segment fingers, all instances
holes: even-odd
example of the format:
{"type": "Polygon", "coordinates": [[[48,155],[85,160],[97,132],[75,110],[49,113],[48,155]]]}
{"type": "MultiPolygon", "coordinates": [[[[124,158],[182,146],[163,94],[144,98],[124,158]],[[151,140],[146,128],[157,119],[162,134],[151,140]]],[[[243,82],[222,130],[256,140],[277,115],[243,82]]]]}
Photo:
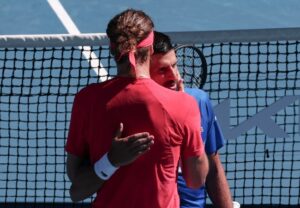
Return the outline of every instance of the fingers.
{"type": "Polygon", "coordinates": [[[147,132],[140,132],[142,133],[138,133],[128,136],[127,139],[130,144],[135,142],[135,141],[143,138],[147,138],[151,135],[147,132]]]}
{"type": "Polygon", "coordinates": [[[135,149],[133,153],[139,155],[141,155],[147,152],[151,149],[151,147],[154,143],[154,141],[152,141],[148,144],[139,146],[139,147],[135,149]]]}
{"type": "Polygon", "coordinates": [[[151,147],[154,143],[154,136],[150,135],[149,136],[144,138],[140,138],[136,140],[130,144],[130,151],[134,154],[138,154],[138,155],[143,153],[149,150],[150,150],[151,147]]]}
{"type": "Polygon", "coordinates": [[[123,123],[121,123],[120,122],[119,127],[117,130],[115,134],[115,138],[120,138],[122,134],[123,130],[123,123]]]}
{"type": "Polygon", "coordinates": [[[121,122],[119,128],[116,132],[116,135],[113,140],[112,145],[113,149],[118,152],[122,154],[128,154],[128,161],[131,161],[130,157],[133,159],[142,154],[150,150],[150,148],[154,143],[154,136],[149,134],[148,132],[144,132],[133,134],[129,136],[125,137],[121,137],[123,130],[123,125],[121,122]]]}
{"type": "Polygon", "coordinates": [[[110,158],[111,163],[116,166],[121,166],[129,164],[136,160],[139,156],[145,153],[150,150],[150,148],[154,143],[154,136],[150,135],[146,132],[142,133],[140,133],[132,135],[128,137],[122,138],[114,138],[113,143],[112,141],[112,146],[109,152],[110,158]]]}

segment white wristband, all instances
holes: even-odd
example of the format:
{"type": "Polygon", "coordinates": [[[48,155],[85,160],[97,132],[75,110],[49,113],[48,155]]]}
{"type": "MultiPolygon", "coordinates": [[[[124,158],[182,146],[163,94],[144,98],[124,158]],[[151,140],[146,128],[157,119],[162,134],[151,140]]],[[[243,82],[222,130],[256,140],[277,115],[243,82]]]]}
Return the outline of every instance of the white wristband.
{"type": "Polygon", "coordinates": [[[118,168],[118,167],[113,166],[109,160],[107,156],[107,153],[105,153],[104,156],[97,161],[96,162],[94,165],[94,170],[97,176],[103,180],[108,180],[114,173],[118,168]]]}
{"type": "Polygon", "coordinates": [[[233,201],[233,208],[240,208],[240,204],[236,201],[233,201]]]}

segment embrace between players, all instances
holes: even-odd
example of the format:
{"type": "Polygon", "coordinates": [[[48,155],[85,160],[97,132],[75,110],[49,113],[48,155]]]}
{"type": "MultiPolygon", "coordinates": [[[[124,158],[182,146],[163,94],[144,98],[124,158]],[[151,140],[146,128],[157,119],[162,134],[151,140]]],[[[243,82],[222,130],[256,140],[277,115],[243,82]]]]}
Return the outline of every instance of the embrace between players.
{"type": "Polygon", "coordinates": [[[80,91],[75,97],[72,112],[69,133],[66,144],[67,158],[67,173],[71,182],[70,195],[73,201],[81,201],[96,193],[96,197],[91,207],[130,208],[152,208],[205,207],[206,190],[215,207],[222,208],[232,208],[232,199],[224,171],[217,151],[225,143],[207,94],[203,91],[198,89],[184,88],[176,65],[177,61],[174,49],[168,36],[154,31],[154,25],[150,17],[141,10],[128,9],[118,14],[109,21],[106,32],[110,40],[110,51],[116,61],[118,73],[116,77],[99,84],[91,84],[80,91]]]}

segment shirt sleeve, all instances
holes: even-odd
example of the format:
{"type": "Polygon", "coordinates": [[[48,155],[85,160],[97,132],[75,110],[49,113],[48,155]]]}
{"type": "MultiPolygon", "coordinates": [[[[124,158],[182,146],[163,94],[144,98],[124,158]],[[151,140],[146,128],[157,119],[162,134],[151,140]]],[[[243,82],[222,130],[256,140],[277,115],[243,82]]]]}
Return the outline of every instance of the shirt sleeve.
{"type": "Polygon", "coordinates": [[[200,130],[201,122],[199,109],[195,100],[191,97],[191,99],[189,103],[188,104],[189,110],[186,116],[184,127],[185,134],[182,149],[182,157],[185,158],[193,156],[199,156],[203,154],[204,154],[204,146],[201,135],[200,130]]]}
{"type": "Polygon", "coordinates": [[[206,106],[205,110],[207,111],[208,118],[207,123],[208,121],[207,130],[207,136],[205,146],[205,150],[208,155],[215,153],[222,147],[224,146],[225,142],[225,140],[220,127],[218,123],[217,119],[214,113],[212,105],[209,99],[207,98],[205,102],[206,106]]]}
{"type": "Polygon", "coordinates": [[[86,156],[87,152],[87,132],[86,134],[87,128],[87,123],[88,125],[87,118],[88,114],[87,112],[87,108],[84,104],[84,99],[77,94],[75,97],[72,109],[71,117],[68,135],[66,144],[65,149],[68,153],[75,155],[79,157],[83,157],[86,156]]]}

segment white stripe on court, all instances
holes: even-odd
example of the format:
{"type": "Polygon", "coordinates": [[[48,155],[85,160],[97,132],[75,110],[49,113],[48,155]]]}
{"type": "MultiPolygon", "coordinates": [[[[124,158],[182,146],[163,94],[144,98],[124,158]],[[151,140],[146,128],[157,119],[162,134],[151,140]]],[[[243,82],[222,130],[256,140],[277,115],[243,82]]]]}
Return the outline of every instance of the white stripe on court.
{"type": "MultiPolygon", "coordinates": [[[[62,5],[59,0],[47,0],[49,4],[64,26],[70,34],[81,34],[79,30],[75,24],[62,5]]],[[[96,54],[91,50],[91,47],[87,46],[83,46],[85,47],[80,47],[80,49],[84,49],[82,53],[87,60],[94,71],[100,78],[101,81],[105,81],[109,78],[108,75],[107,71],[103,66],[96,54]],[[98,66],[100,66],[99,72],[98,70],[98,66]]]]}

